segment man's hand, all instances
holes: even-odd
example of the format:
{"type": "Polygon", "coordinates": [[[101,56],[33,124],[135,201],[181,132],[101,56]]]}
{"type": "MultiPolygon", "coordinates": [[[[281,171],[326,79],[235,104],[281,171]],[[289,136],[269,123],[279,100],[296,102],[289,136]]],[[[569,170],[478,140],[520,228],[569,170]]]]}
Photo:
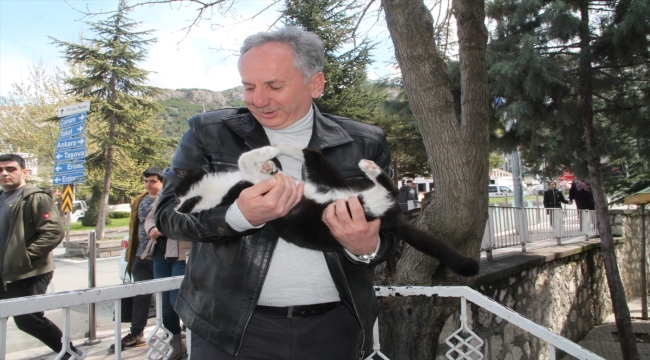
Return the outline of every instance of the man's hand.
{"type": "Polygon", "coordinates": [[[158,227],[154,227],[150,229],[148,234],[153,241],[155,242],[153,243],[157,243],[157,239],[162,236],[165,236],[156,228],[158,227]]]}
{"type": "Polygon", "coordinates": [[[347,202],[341,199],[329,205],[325,210],[322,217],[322,221],[327,225],[333,235],[342,246],[352,254],[359,255],[370,254],[374,252],[377,247],[379,240],[379,230],[381,222],[377,219],[370,222],[366,221],[364,210],[357,197],[350,197],[347,202]]]}
{"type": "Polygon", "coordinates": [[[242,191],[237,200],[237,204],[242,214],[251,225],[256,226],[284,216],[294,207],[298,204],[302,197],[304,190],[304,182],[296,184],[295,180],[289,176],[281,173],[276,173],[274,178],[257,184],[242,191]]]}

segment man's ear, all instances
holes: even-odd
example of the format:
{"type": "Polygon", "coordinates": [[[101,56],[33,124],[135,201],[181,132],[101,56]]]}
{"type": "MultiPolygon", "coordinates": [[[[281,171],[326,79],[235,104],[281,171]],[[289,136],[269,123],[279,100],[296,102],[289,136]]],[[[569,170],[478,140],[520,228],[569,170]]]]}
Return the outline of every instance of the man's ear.
{"type": "Polygon", "coordinates": [[[311,94],[312,98],[316,98],[320,97],[323,93],[324,92],[325,78],[323,73],[319,72],[311,77],[309,81],[309,84],[311,88],[311,94]]]}

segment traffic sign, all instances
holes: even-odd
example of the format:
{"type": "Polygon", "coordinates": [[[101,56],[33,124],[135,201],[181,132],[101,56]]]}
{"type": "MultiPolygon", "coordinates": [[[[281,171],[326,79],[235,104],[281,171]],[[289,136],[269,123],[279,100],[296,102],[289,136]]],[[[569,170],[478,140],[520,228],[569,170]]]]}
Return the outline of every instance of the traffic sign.
{"type": "Polygon", "coordinates": [[[84,171],[82,171],[67,173],[68,174],[55,175],[53,178],[53,185],[74,184],[80,184],[84,182],[84,171]]]}
{"type": "Polygon", "coordinates": [[[56,163],[54,167],[54,175],[60,175],[64,173],[72,172],[77,171],[81,171],[85,170],[85,169],[84,165],[85,161],[83,158],[82,160],[72,161],[73,162],[56,163]]]}
{"type": "Polygon", "coordinates": [[[59,134],[59,139],[63,139],[83,134],[85,129],[85,123],[81,123],[83,124],[76,125],[69,127],[65,128],[61,128],[59,134]]]}
{"type": "Polygon", "coordinates": [[[79,149],[78,149],[62,151],[55,152],[54,161],[55,159],[55,164],[57,164],[64,161],[73,160],[77,160],[85,158],[86,154],[86,150],[85,148],[81,148],[79,149]]]}
{"type": "Polygon", "coordinates": [[[73,138],[61,140],[58,140],[56,143],[55,151],[74,149],[87,146],[86,145],[86,138],[84,137],[77,137],[73,138]]]}
{"type": "Polygon", "coordinates": [[[74,198],[73,191],[73,185],[66,185],[61,196],[61,211],[64,212],[71,212],[73,207],[73,202],[74,198]]]}
{"type": "Polygon", "coordinates": [[[78,103],[61,107],[57,110],[57,116],[60,117],[64,117],[70,115],[84,112],[88,112],[90,109],[90,102],[88,101],[86,102],[78,103]]]}
{"type": "Polygon", "coordinates": [[[60,118],[59,127],[63,128],[79,124],[85,123],[87,116],[87,112],[82,112],[84,113],[81,113],[65,117],[61,119],[60,118]]]}

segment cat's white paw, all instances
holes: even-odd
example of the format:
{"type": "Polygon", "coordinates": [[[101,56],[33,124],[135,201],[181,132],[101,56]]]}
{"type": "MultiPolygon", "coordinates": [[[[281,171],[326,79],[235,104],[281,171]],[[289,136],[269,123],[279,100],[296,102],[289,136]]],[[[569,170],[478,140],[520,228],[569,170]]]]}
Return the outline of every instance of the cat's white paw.
{"type": "Polygon", "coordinates": [[[260,173],[269,175],[273,175],[274,174],[278,171],[274,162],[270,160],[267,161],[255,163],[255,165],[260,173]]]}
{"type": "Polygon", "coordinates": [[[279,143],[273,146],[278,150],[279,154],[285,155],[300,161],[304,162],[303,148],[295,145],[284,143],[279,143]]]}
{"type": "Polygon", "coordinates": [[[382,170],[381,169],[377,164],[370,160],[364,159],[358,163],[360,169],[370,176],[370,177],[375,178],[380,174],[382,170]]]}

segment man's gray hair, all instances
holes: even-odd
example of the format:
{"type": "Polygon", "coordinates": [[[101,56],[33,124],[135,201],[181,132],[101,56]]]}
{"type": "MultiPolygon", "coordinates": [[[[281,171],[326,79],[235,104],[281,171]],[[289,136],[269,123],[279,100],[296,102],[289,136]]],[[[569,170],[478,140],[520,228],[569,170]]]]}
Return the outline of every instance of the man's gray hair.
{"type": "Polygon", "coordinates": [[[273,31],[256,33],[246,38],[240,50],[240,59],[249,50],[255,47],[274,42],[284,43],[292,47],[295,57],[294,66],[299,69],[305,78],[305,83],[314,75],[322,71],[324,62],[324,48],[321,40],[316,34],[307,31],[298,27],[285,27],[273,31]]]}

